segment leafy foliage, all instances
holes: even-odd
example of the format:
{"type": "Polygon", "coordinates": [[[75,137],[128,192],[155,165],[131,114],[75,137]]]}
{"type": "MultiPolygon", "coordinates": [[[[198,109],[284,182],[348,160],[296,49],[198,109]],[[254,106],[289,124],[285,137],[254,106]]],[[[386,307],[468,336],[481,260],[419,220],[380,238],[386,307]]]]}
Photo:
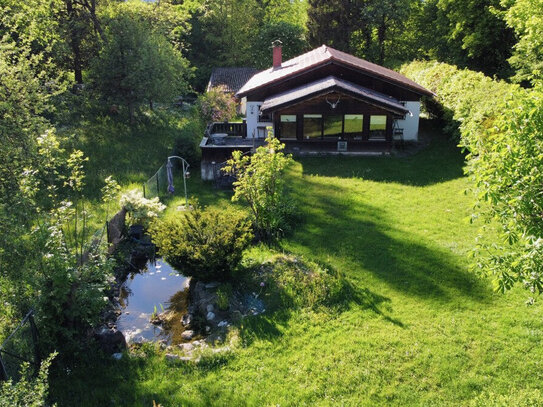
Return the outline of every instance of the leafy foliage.
{"type": "Polygon", "coordinates": [[[469,170],[475,180],[480,199],[491,203],[485,214],[487,218],[496,219],[501,226],[503,241],[508,245],[493,247],[481,244],[475,253],[480,261],[476,264],[480,268],[492,272],[496,277],[496,288],[503,292],[511,288],[516,282],[520,282],[533,293],[541,294],[543,290],[543,198],[541,194],[543,158],[543,89],[537,88],[521,97],[511,98],[504,107],[508,114],[497,117],[493,126],[485,131],[486,141],[472,153],[469,170]]]}
{"type": "Polygon", "coordinates": [[[452,65],[431,61],[426,62],[416,61],[402,67],[401,72],[413,80],[435,93],[437,101],[441,104],[441,108],[432,106],[432,100],[428,101],[427,107],[433,108],[432,113],[442,116],[445,121],[445,130],[452,135],[458,135],[458,126],[463,135],[462,144],[472,152],[477,143],[484,140],[483,129],[491,127],[494,119],[503,113],[504,109],[503,104],[512,94],[523,93],[518,86],[509,84],[503,81],[495,81],[481,73],[475,72],[465,69],[460,69],[452,65]]]}
{"type": "Polygon", "coordinates": [[[502,4],[511,6],[504,11],[505,20],[510,28],[514,29],[519,41],[515,44],[513,55],[509,60],[512,66],[516,68],[516,72],[514,78],[518,81],[529,81],[533,82],[543,80],[543,5],[540,1],[524,0],[517,0],[513,2],[502,0],[502,4]]]}
{"type": "Polygon", "coordinates": [[[260,69],[267,69],[270,65],[271,60],[270,45],[273,41],[278,40],[282,41],[282,56],[284,61],[295,57],[303,53],[309,48],[305,36],[305,29],[299,25],[283,21],[278,22],[270,22],[262,26],[257,37],[254,41],[252,52],[255,58],[254,66],[260,69]]]}
{"type": "Polygon", "coordinates": [[[200,119],[203,123],[226,121],[233,119],[237,113],[237,107],[236,102],[232,94],[224,91],[221,87],[210,90],[200,95],[197,102],[200,119]]]}
{"type": "Polygon", "coordinates": [[[106,258],[105,254],[95,242],[82,257],[72,250],[66,241],[64,229],[73,221],[74,213],[70,210],[70,206],[66,204],[58,209],[50,223],[45,223],[39,231],[39,246],[44,246],[46,252],[42,254],[39,282],[41,294],[38,299],[37,312],[42,348],[48,351],[61,350],[63,359],[69,359],[87,346],[85,334],[97,324],[100,313],[106,306],[108,299],[104,294],[112,282],[113,260],[106,258]]]}
{"type": "Polygon", "coordinates": [[[37,377],[31,377],[29,366],[26,362],[22,367],[21,378],[16,384],[10,381],[0,383],[0,407],[44,407],[48,406],[47,399],[49,387],[48,382],[48,372],[52,361],[55,357],[57,353],[52,353],[47,359],[42,362],[37,377]]]}
{"type": "Polygon", "coordinates": [[[164,256],[165,260],[184,274],[205,281],[215,280],[224,281],[232,280],[235,276],[235,269],[241,260],[243,251],[249,244],[252,239],[250,224],[243,212],[227,209],[222,210],[214,209],[194,209],[175,218],[154,222],[150,230],[153,241],[158,247],[160,255],[164,256]]]}
{"type": "Polygon", "coordinates": [[[501,9],[500,0],[431,0],[422,4],[417,18],[423,19],[417,24],[420,35],[420,43],[430,58],[435,58],[441,61],[483,72],[488,75],[497,75],[503,78],[509,76],[510,70],[507,61],[511,54],[514,39],[512,30],[508,28],[498,13],[501,9]],[[434,28],[429,31],[428,27],[434,28]]]}
{"type": "Polygon", "coordinates": [[[131,122],[133,122],[136,108],[145,101],[151,104],[158,101],[172,102],[174,97],[187,90],[187,80],[190,74],[187,60],[182,57],[179,51],[175,50],[165,37],[156,33],[149,22],[141,19],[127,7],[119,4],[118,9],[114,8],[108,18],[108,23],[106,33],[106,41],[91,71],[94,85],[102,95],[117,103],[126,105],[129,110],[131,122]]]}
{"type": "Polygon", "coordinates": [[[233,201],[244,200],[249,206],[256,236],[262,240],[271,241],[288,231],[291,227],[291,223],[295,210],[292,202],[285,187],[285,171],[292,162],[292,157],[283,153],[284,145],[277,139],[269,134],[265,146],[258,147],[255,153],[251,155],[245,155],[238,151],[234,151],[223,171],[236,175],[235,176],[233,201]]]}

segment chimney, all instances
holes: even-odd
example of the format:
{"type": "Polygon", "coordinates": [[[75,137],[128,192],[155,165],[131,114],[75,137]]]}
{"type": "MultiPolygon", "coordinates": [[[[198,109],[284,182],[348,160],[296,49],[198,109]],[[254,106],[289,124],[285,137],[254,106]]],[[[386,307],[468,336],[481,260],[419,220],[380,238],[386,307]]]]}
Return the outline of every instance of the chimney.
{"type": "Polygon", "coordinates": [[[276,40],[272,42],[273,56],[273,69],[276,69],[281,67],[282,63],[282,43],[280,40],[276,40]]]}

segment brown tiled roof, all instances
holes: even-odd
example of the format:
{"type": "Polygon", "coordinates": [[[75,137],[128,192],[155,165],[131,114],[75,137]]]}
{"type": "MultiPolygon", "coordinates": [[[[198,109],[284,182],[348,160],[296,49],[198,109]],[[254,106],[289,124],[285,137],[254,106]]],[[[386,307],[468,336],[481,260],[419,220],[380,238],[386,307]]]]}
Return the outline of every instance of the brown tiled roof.
{"type": "Polygon", "coordinates": [[[370,104],[376,105],[392,112],[401,114],[405,114],[409,112],[398,100],[392,97],[332,76],[327,77],[271,97],[265,100],[261,107],[262,112],[265,112],[288,106],[311,97],[337,91],[343,92],[365,101],[370,104]]]}
{"type": "Polygon", "coordinates": [[[433,95],[433,93],[411,80],[395,71],[389,69],[324,45],[299,56],[284,62],[280,68],[270,68],[255,75],[241,88],[237,94],[239,98],[254,90],[286,78],[322,64],[330,62],[334,62],[352,67],[365,72],[371,75],[407,88],[422,95],[433,95]]]}
{"type": "Polygon", "coordinates": [[[257,69],[249,67],[222,67],[220,68],[214,68],[211,74],[209,82],[206,90],[208,91],[213,88],[220,87],[224,88],[224,90],[228,92],[237,93],[240,89],[252,76],[258,72],[257,69]]]}

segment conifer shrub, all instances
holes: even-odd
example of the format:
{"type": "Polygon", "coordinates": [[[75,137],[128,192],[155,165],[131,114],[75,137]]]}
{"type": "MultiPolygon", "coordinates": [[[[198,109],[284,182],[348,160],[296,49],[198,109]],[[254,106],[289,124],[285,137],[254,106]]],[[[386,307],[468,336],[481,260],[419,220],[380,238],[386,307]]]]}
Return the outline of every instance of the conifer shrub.
{"type": "Polygon", "coordinates": [[[159,255],[164,257],[166,261],[185,275],[203,281],[230,281],[236,278],[236,269],[242,258],[243,251],[253,239],[251,228],[251,223],[243,212],[231,209],[198,208],[185,212],[176,217],[154,222],[150,229],[151,236],[158,249],[159,255]]]}

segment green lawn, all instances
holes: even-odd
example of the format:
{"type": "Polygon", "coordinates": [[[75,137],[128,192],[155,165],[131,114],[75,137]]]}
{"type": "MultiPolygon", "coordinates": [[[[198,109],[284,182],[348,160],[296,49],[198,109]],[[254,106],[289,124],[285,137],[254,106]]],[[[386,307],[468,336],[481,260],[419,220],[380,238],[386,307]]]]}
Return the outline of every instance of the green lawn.
{"type": "MultiPolygon", "coordinates": [[[[168,364],[161,355],[153,352],[146,358],[130,357],[119,361],[96,361],[54,379],[52,393],[61,406],[152,406],[153,399],[165,407],[185,405],[264,406],[332,405],[361,406],[477,406],[542,405],[543,322],[541,303],[531,307],[523,305],[528,293],[518,289],[504,296],[492,292],[489,282],[473,275],[468,269],[467,255],[477,234],[477,226],[468,224],[472,198],[463,192],[470,184],[462,174],[463,158],[455,145],[436,132],[430,147],[409,158],[364,158],[346,157],[306,158],[298,160],[291,176],[293,189],[304,216],[295,234],[282,242],[280,249],[320,261],[344,273],[356,292],[347,305],[330,313],[305,311],[286,315],[282,313],[257,317],[240,328],[243,344],[229,355],[211,358],[198,365],[168,364]]],[[[206,205],[222,205],[228,201],[229,193],[215,193],[212,187],[193,177],[189,182],[190,192],[206,205]]],[[[266,256],[266,249],[254,248],[248,255],[266,256]]],[[[172,200],[172,207],[182,200],[172,200]]]]}

